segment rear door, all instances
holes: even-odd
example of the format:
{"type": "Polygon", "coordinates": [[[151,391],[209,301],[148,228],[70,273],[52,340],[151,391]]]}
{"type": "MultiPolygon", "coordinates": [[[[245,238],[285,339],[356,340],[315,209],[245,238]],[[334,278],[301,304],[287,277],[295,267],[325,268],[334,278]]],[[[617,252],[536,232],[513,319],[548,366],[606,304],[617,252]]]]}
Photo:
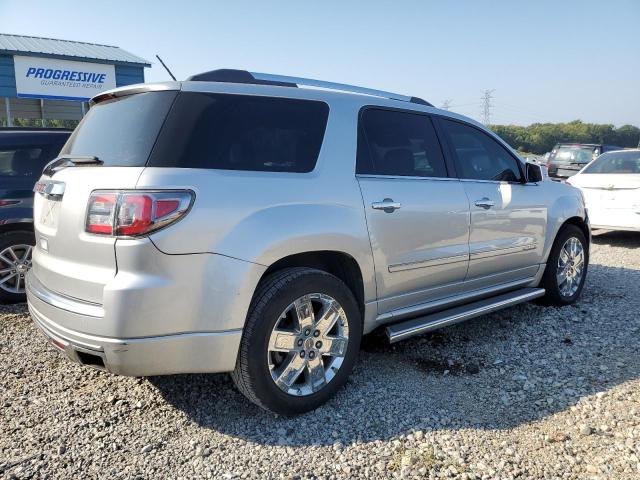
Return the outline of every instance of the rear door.
{"type": "Polygon", "coordinates": [[[470,290],[495,286],[510,282],[532,277],[538,270],[544,246],[547,212],[544,198],[540,198],[540,190],[536,184],[524,183],[522,170],[517,159],[495,139],[475,126],[452,119],[439,118],[438,122],[449,146],[449,150],[455,161],[457,174],[460,178],[469,201],[471,214],[471,226],[469,238],[469,250],[470,258],[466,289],[470,290]]]}
{"type": "Polygon", "coordinates": [[[439,299],[459,292],[467,271],[468,261],[469,205],[461,182],[449,177],[439,141],[430,117],[421,113],[373,108],[366,108],[361,112],[359,125],[357,175],[363,198],[375,264],[378,293],[378,309],[381,314],[439,299]]]}
{"type": "Polygon", "coordinates": [[[163,91],[134,94],[109,100],[92,107],[63,148],[60,158],[48,166],[40,181],[34,201],[34,220],[36,243],[33,255],[33,274],[50,290],[78,299],[98,304],[102,303],[103,286],[116,274],[115,241],[113,237],[93,235],[85,231],[88,199],[94,190],[133,189],[143,170],[162,124],[177,92],[163,91]],[[93,159],[90,163],[74,163],[74,159],[93,159]],[[46,186],[55,183],[55,190],[47,192],[46,186]]]}

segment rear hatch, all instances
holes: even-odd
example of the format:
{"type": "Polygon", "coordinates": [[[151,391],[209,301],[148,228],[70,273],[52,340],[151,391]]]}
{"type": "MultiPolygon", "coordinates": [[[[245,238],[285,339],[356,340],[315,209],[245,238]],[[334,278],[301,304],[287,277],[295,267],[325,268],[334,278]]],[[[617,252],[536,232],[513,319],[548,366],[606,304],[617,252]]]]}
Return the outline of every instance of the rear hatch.
{"type": "Polygon", "coordinates": [[[601,153],[601,149],[599,146],[575,144],[577,145],[559,145],[552,151],[549,160],[549,176],[566,178],[574,175],[601,153]]]}
{"type": "Polygon", "coordinates": [[[59,157],[47,167],[37,187],[34,202],[34,222],[37,241],[33,256],[33,273],[46,288],[60,294],[101,305],[104,285],[117,273],[114,237],[89,234],[85,231],[88,199],[94,190],[133,189],[143,171],[160,129],[177,93],[165,90],[139,93],[111,98],[92,107],[67,142],[59,157]]]}

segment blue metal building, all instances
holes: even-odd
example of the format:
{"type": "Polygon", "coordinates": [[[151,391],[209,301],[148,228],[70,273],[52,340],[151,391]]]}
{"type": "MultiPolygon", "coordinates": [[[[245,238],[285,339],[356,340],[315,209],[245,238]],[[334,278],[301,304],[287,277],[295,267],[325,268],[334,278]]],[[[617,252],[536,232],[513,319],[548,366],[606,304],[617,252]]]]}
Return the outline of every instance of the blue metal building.
{"type": "Polygon", "coordinates": [[[11,126],[14,118],[40,119],[44,127],[48,119],[77,120],[83,116],[87,108],[87,100],[102,91],[121,86],[144,82],[144,68],[151,67],[149,62],[118,47],[73,41],[6,34],[0,34],[0,123],[11,126]]]}

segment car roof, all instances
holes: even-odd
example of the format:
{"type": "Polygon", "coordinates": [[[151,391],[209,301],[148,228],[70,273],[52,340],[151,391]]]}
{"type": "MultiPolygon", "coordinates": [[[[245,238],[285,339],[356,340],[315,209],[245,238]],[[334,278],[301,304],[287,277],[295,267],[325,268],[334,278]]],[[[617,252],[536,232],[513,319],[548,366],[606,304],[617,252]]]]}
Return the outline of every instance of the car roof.
{"type": "Polygon", "coordinates": [[[42,129],[30,127],[29,128],[19,127],[2,127],[0,130],[0,145],[14,145],[18,144],[33,145],[39,143],[58,143],[65,140],[71,135],[72,130],[68,129],[42,129]]]}
{"type": "Polygon", "coordinates": [[[605,145],[603,144],[586,143],[574,142],[560,142],[555,145],[557,146],[585,146],[592,147],[605,145]]]}
{"type": "Polygon", "coordinates": [[[376,106],[436,114],[464,121],[490,132],[485,126],[473,119],[451,111],[439,109],[433,106],[420,103],[377,96],[355,92],[318,88],[293,88],[289,86],[284,86],[268,84],[256,84],[206,81],[186,81],[163,82],[139,84],[116,88],[99,94],[92,98],[90,104],[94,105],[108,99],[121,96],[152,91],[179,91],[202,92],[267,96],[283,98],[302,99],[322,101],[330,105],[349,103],[357,107],[376,106]]]}
{"type": "Polygon", "coordinates": [[[17,134],[64,134],[68,135],[74,130],[65,128],[49,128],[27,127],[0,127],[0,134],[3,135],[14,133],[17,134]]]}

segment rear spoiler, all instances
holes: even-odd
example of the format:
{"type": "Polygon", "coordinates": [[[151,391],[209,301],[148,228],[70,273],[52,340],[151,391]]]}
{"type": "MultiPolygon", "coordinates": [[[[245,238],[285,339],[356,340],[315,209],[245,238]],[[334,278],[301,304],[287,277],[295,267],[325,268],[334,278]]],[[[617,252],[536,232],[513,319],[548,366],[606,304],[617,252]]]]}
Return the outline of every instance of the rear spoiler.
{"type": "Polygon", "coordinates": [[[136,84],[112,89],[94,96],[89,102],[90,106],[93,106],[101,102],[112,99],[125,96],[154,91],[177,91],[181,90],[181,82],[161,82],[163,83],[141,84],[136,84]]]}

